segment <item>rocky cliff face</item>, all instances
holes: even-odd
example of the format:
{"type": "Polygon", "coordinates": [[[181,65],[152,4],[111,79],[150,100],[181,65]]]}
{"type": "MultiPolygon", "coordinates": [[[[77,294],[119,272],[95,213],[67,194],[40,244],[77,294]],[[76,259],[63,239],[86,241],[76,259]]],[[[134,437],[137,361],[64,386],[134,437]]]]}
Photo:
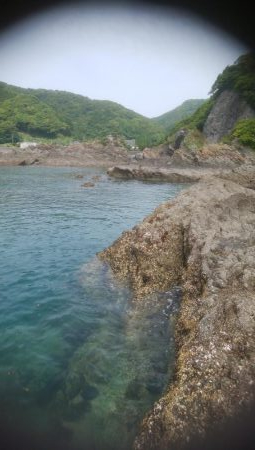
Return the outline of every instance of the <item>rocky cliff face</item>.
{"type": "Polygon", "coordinates": [[[204,126],[203,132],[208,141],[213,142],[217,142],[224,136],[231,132],[236,122],[241,119],[251,118],[255,116],[255,111],[248,105],[246,101],[242,99],[238,93],[232,91],[226,90],[221,93],[217,99],[216,102],[209,115],[204,126]]]}
{"type": "Polygon", "coordinates": [[[161,450],[184,447],[192,442],[206,438],[211,430],[224,425],[228,418],[236,417],[242,409],[246,410],[254,398],[255,362],[255,284],[254,280],[255,262],[255,192],[230,181],[214,177],[209,177],[180,194],[175,200],[163,204],[140,224],[124,234],[110,247],[100,254],[101,259],[109,262],[116,276],[128,279],[134,291],[136,302],[143,302],[147,294],[156,291],[164,291],[175,285],[182,285],[183,297],[176,328],[177,358],[174,380],[144,420],[134,446],[135,450],[161,450]]]}

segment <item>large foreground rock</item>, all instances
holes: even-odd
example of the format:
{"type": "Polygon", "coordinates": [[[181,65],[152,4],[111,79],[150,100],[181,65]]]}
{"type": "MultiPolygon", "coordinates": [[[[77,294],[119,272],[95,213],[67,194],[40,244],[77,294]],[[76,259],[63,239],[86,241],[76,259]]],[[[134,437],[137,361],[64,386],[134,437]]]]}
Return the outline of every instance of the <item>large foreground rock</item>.
{"type": "Polygon", "coordinates": [[[255,360],[255,192],[230,181],[212,177],[198,183],[182,193],[174,200],[163,204],[140,224],[124,234],[110,247],[100,254],[101,259],[109,262],[116,276],[128,279],[134,291],[136,302],[143,302],[146,295],[155,291],[164,291],[175,285],[183,285],[183,299],[176,327],[177,358],[174,380],[144,420],[134,446],[138,450],[162,450],[182,447],[198,439],[204,439],[217,426],[224,425],[226,419],[235,417],[249,406],[254,398],[255,360]]]}

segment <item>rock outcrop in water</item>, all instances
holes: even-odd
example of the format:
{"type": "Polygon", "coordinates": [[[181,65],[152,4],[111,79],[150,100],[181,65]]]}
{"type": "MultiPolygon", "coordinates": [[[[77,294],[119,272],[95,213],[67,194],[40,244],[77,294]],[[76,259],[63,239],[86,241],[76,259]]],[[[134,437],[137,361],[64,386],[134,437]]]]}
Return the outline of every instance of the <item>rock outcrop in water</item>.
{"type": "Polygon", "coordinates": [[[202,167],[176,167],[162,168],[143,166],[115,166],[108,169],[107,174],[113,178],[126,180],[135,179],[143,181],[161,182],[180,183],[193,183],[205,179],[209,176],[215,176],[229,180],[231,180],[245,187],[255,189],[255,165],[248,162],[247,164],[236,165],[232,168],[228,167],[229,168],[220,167],[220,163],[217,167],[200,168],[202,167]]]}
{"type": "Polygon", "coordinates": [[[159,182],[161,181],[173,183],[185,183],[194,182],[199,180],[202,174],[197,173],[197,171],[191,169],[187,171],[179,169],[179,170],[159,168],[142,166],[128,166],[115,166],[107,170],[107,174],[111,177],[119,179],[137,179],[143,181],[152,181],[159,182]]]}
{"type": "Polygon", "coordinates": [[[146,155],[140,163],[129,162],[129,164],[121,165],[115,165],[107,170],[108,176],[119,179],[135,179],[143,181],[149,181],[177,183],[183,183],[196,182],[210,175],[214,175],[239,182],[247,187],[252,187],[254,181],[255,155],[254,151],[237,143],[230,145],[222,143],[208,143],[200,132],[192,130],[186,134],[180,147],[171,154],[162,148],[154,149],[146,149],[146,155]],[[245,184],[245,178],[249,178],[249,182],[245,184]]]}
{"type": "Polygon", "coordinates": [[[182,285],[183,297],[176,328],[177,359],[174,380],[143,421],[140,433],[134,444],[135,450],[159,450],[185,447],[195,441],[203,441],[214,429],[224,425],[228,418],[237,417],[240,412],[247,409],[254,399],[255,361],[255,280],[255,192],[229,180],[209,177],[180,194],[176,199],[160,206],[140,224],[122,235],[114,244],[100,254],[100,258],[109,262],[117,277],[130,280],[136,302],[143,302],[144,296],[152,292],[166,290],[177,284],[182,285]]]}

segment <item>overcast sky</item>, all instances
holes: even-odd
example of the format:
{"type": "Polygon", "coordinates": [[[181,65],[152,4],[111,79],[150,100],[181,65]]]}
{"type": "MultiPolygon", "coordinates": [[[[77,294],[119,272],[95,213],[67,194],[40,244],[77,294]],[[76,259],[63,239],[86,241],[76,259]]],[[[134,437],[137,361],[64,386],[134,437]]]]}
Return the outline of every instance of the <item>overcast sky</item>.
{"type": "Polygon", "coordinates": [[[45,12],[19,24],[0,35],[0,81],[24,87],[64,90],[84,95],[91,98],[112,100],[148,117],[157,116],[174,108],[188,98],[206,98],[211,87],[217,76],[228,64],[232,64],[238,56],[248,51],[241,43],[210,25],[187,13],[183,14],[175,10],[167,14],[159,10],[153,12],[145,9],[107,8],[98,7],[94,9],[83,6],[73,6],[45,12]]]}

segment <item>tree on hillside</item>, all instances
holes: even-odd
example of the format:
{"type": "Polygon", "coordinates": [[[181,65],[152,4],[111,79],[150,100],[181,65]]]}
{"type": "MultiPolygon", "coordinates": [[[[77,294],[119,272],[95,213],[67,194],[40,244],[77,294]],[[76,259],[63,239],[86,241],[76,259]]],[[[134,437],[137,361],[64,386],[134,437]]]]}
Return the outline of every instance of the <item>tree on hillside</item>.
{"type": "Polygon", "coordinates": [[[210,93],[217,96],[225,90],[233,90],[239,93],[250,105],[255,110],[255,56],[252,52],[239,57],[233,65],[226,67],[223,71],[217,78],[211,89],[210,93]]]}

